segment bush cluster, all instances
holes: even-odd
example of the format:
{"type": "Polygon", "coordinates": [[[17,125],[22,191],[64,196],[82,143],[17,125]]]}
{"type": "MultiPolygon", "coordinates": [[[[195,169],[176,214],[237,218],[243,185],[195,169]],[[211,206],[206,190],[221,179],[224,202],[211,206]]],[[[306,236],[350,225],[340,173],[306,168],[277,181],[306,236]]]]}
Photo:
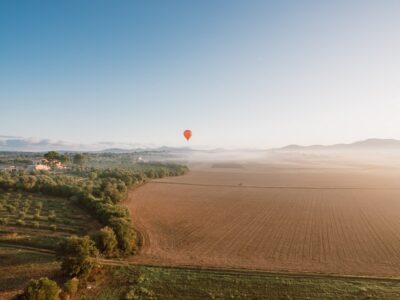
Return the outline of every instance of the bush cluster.
{"type": "Polygon", "coordinates": [[[74,277],[64,283],[64,290],[62,291],[56,282],[46,277],[44,277],[37,280],[31,280],[27,286],[21,294],[17,295],[14,299],[19,300],[48,300],[71,299],[71,297],[75,296],[78,290],[79,284],[79,278],[74,277]]]}

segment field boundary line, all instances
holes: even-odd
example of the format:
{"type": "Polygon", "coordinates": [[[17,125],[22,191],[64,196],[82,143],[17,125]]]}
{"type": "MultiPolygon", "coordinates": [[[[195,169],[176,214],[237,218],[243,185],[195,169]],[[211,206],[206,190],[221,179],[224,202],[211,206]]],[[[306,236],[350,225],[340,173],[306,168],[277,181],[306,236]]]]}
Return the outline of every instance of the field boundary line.
{"type": "Polygon", "coordinates": [[[51,255],[55,255],[55,251],[49,250],[49,249],[33,247],[16,244],[8,243],[4,242],[0,242],[0,247],[6,248],[10,248],[24,250],[46,254],[51,255]]]}
{"type": "Polygon", "coordinates": [[[375,187],[323,187],[301,186],[270,186],[248,185],[220,184],[216,184],[194,183],[176,182],[172,182],[158,181],[153,180],[147,183],[156,184],[179,185],[191,186],[214,187],[218,187],[241,188],[246,188],[269,189],[290,189],[297,190],[301,189],[308,190],[400,190],[400,188],[389,188],[391,187],[386,188],[382,187],[383,188],[375,187]]]}

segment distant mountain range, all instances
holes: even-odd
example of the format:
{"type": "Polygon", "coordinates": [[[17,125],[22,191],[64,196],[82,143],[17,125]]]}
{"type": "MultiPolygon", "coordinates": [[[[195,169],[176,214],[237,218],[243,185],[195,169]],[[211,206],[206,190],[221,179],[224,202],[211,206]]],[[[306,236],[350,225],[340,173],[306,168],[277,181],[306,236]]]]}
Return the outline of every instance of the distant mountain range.
{"type": "Polygon", "coordinates": [[[319,151],[323,150],[332,151],[343,151],[350,150],[348,151],[365,150],[400,150],[400,140],[390,139],[379,139],[375,138],[373,139],[369,139],[347,144],[321,145],[312,145],[308,146],[294,145],[290,145],[280,148],[272,150],[279,151],[305,151],[310,150],[319,151]]]}
{"type": "MultiPolygon", "coordinates": [[[[340,151],[373,150],[400,150],[400,140],[390,139],[380,139],[375,138],[371,139],[368,139],[347,144],[343,143],[330,145],[310,145],[306,146],[300,145],[289,145],[281,148],[267,149],[265,151],[340,151]]],[[[205,150],[203,149],[195,149],[188,147],[169,147],[163,146],[156,148],[150,148],[144,147],[132,149],[114,148],[110,148],[98,151],[96,152],[109,153],[126,153],[133,152],[152,151],[163,152],[186,153],[192,152],[215,153],[237,151],[235,150],[229,150],[221,148],[205,150]]],[[[260,151],[261,150],[247,149],[242,151],[244,152],[260,151]]]]}
{"type": "Polygon", "coordinates": [[[109,148],[101,150],[94,152],[105,153],[123,153],[142,152],[146,151],[159,152],[185,152],[196,151],[192,149],[187,147],[170,147],[162,146],[160,147],[141,147],[129,149],[121,148],[109,148]]]}
{"type": "Polygon", "coordinates": [[[53,150],[64,152],[72,152],[70,151],[85,152],[112,153],[125,153],[149,151],[154,152],[165,152],[178,154],[186,154],[193,153],[204,154],[236,152],[248,153],[253,152],[278,151],[292,152],[299,151],[337,151],[385,150],[400,150],[400,140],[390,139],[382,139],[374,138],[347,144],[321,145],[312,145],[308,146],[296,145],[290,145],[280,148],[268,149],[262,150],[258,149],[225,149],[221,148],[209,149],[196,149],[188,147],[169,147],[165,146],[157,147],[157,146],[134,143],[125,143],[103,142],[92,144],[76,144],[63,141],[55,141],[47,139],[37,139],[17,137],[0,135],[0,151],[35,152],[43,152],[53,150]]]}

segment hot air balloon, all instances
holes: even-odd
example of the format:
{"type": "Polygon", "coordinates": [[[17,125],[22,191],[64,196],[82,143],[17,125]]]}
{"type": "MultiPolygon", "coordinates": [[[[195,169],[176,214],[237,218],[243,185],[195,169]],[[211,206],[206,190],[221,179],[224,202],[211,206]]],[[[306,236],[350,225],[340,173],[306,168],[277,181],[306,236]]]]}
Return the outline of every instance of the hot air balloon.
{"type": "Polygon", "coordinates": [[[190,139],[192,135],[192,131],[190,130],[185,130],[183,133],[184,136],[187,140],[188,142],[189,140],[190,139]]]}

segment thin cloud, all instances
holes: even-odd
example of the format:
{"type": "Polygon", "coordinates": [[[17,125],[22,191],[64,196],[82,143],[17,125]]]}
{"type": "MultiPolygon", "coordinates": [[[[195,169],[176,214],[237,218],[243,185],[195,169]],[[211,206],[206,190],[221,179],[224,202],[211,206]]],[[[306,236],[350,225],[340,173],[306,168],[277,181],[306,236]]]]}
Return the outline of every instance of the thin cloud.
{"type": "Polygon", "coordinates": [[[67,141],[46,139],[28,138],[15,137],[11,136],[0,135],[0,151],[28,151],[32,152],[37,151],[47,151],[51,150],[64,151],[95,151],[107,149],[125,149],[127,150],[141,148],[148,148],[150,145],[134,143],[121,143],[109,141],[106,141],[89,144],[73,143],[67,141]]]}

